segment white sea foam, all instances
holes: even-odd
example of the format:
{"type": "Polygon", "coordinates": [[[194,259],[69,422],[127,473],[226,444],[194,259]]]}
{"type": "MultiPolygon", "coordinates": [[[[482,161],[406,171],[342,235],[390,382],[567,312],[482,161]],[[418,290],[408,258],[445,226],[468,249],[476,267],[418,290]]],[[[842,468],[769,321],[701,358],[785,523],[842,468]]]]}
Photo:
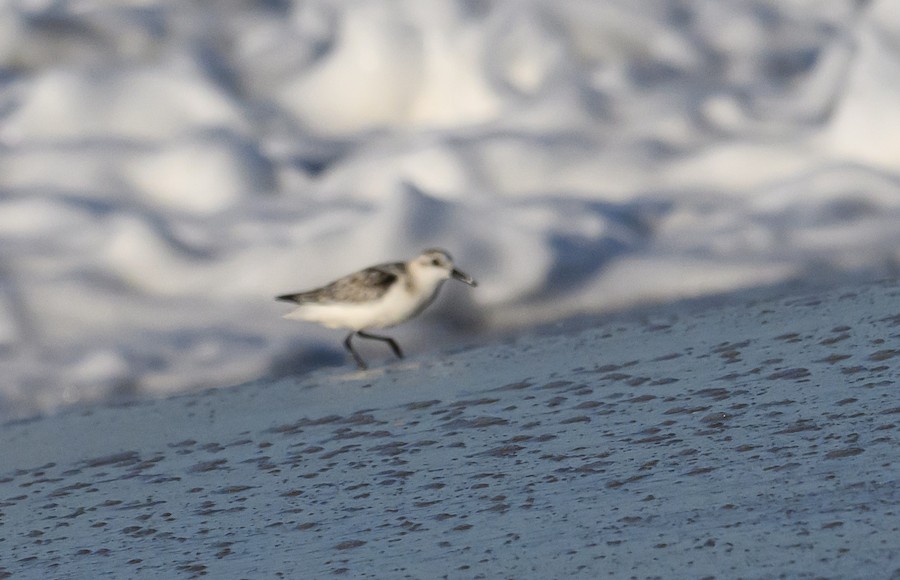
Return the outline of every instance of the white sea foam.
{"type": "Polygon", "coordinates": [[[888,0],[698,2],[560,1],[461,3],[409,0],[375,4],[347,1],[222,3],[213,9],[200,2],[67,0],[7,3],[0,10],[0,364],[0,416],[14,416],[123,393],[167,393],[340,361],[339,335],[283,320],[275,294],[306,289],[372,263],[408,258],[427,246],[443,246],[482,284],[474,293],[447,291],[427,319],[396,330],[415,353],[557,318],[834,273],[891,274],[900,262],[900,108],[900,6],[888,0]]]}

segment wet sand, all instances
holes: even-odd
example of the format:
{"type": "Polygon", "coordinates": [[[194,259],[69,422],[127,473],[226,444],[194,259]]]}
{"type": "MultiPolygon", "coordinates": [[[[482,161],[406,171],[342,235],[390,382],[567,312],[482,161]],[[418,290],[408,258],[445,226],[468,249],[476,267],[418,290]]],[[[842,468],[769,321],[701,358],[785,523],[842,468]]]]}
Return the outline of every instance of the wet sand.
{"type": "Polygon", "coordinates": [[[525,336],[495,345],[400,362],[366,372],[327,368],[297,379],[266,380],[166,399],[82,410],[0,426],[0,578],[123,577],[301,578],[338,576],[383,578],[714,577],[780,577],[885,578],[900,573],[900,443],[900,284],[892,281],[685,313],[661,311],[632,321],[611,321],[593,328],[525,336]]]}

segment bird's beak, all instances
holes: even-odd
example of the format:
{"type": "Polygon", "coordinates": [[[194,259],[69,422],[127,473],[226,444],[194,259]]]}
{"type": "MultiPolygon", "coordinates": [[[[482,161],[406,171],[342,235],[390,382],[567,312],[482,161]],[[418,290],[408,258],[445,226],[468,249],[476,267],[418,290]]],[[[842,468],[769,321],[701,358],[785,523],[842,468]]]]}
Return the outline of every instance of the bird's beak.
{"type": "Polygon", "coordinates": [[[455,279],[465,283],[473,287],[477,287],[477,282],[471,277],[457,269],[454,268],[451,272],[451,276],[455,279]]]}

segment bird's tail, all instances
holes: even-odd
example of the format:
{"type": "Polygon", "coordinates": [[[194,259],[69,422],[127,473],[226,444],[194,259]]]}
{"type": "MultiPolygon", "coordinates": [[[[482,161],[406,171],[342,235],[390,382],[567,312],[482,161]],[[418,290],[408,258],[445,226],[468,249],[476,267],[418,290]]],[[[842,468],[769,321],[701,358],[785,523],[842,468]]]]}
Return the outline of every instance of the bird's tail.
{"type": "Polygon", "coordinates": [[[289,294],[281,295],[274,298],[278,301],[283,301],[287,302],[300,303],[303,301],[304,293],[295,293],[289,294]]]}

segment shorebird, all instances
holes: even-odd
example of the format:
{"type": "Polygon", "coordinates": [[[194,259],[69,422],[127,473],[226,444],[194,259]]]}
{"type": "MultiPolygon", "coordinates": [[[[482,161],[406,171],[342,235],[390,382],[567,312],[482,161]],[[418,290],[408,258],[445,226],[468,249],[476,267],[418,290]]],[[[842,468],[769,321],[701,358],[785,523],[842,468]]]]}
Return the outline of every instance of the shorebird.
{"type": "Polygon", "coordinates": [[[373,334],[368,330],[391,327],[416,316],[434,300],[444,281],[452,277],[473,287],[478,285],[473,278],[455,268],[450,253],[440,249],[429,249],[409,261],[383,264],[369,267],[338,279],[322,287],[306,291],[278,296],[277,300],[295,303],[297,307],[283,318],[314,322],[329,328],[342,328],[351,330],[344,341],[344,345],[361,369],[367,369],[366,363],[352,346],[353,336],[386,342],[398,358],[403,358],[403,353],[396,341],[390,337],[373,334]]]}

